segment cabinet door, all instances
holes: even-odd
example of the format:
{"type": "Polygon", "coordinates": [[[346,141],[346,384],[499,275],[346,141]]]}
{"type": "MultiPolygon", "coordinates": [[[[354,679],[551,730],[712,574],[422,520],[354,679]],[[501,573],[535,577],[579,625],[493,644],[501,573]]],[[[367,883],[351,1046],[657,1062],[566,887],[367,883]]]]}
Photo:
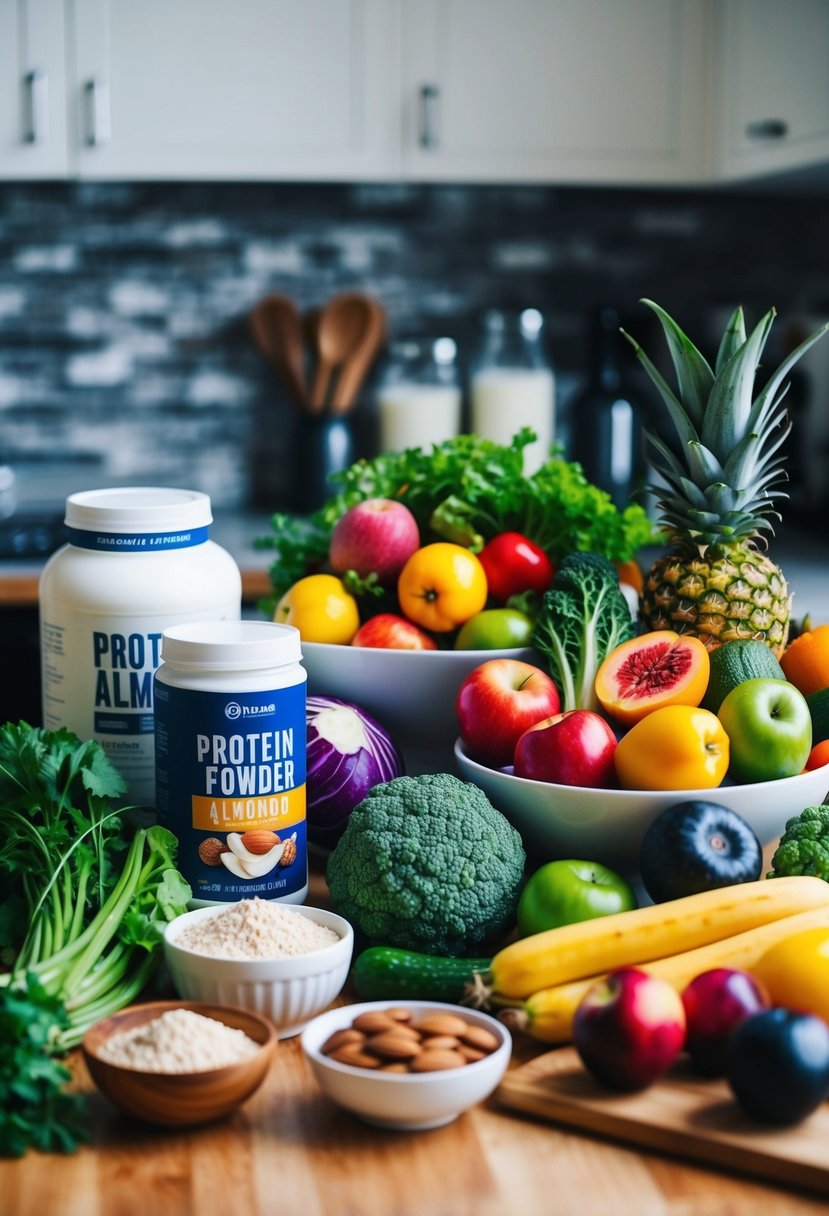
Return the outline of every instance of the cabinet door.
{"type": "Polygon", "coordinates": [[[0,178],[37,178],[62,176],[67,170],[67,146],[65,112],[64,11],[63,0],[0,0],[0,178]]]}
{"type": "Polygon", "coordinates": [[[474,0],[403,0],[403,50],[405,101],[404,164],[411,176],[430,178],[637,182],[695,180],[702,170],[705,51],[707,7],[692,0],[474,0]]]}
{"type": "Polygon", "coordinates": [[[722,168],[727,175],[738,176],[798,168],[829,160],[829,2],[825,0],[789,0],[784,5],[777,0],[720,0],[717,10],[720,53],[718,72],[722,119],[717,132],[722,168]]]}
{"type": "Polygon", "coordinates": [[[395,64],[399,43],[399,0],[141,0],[74,0],[80,174],[85,177],[236,178],[341,178],[378,175],[398,167],[390,162],[399,143],[394,102],[399,86],[395,64]]]}

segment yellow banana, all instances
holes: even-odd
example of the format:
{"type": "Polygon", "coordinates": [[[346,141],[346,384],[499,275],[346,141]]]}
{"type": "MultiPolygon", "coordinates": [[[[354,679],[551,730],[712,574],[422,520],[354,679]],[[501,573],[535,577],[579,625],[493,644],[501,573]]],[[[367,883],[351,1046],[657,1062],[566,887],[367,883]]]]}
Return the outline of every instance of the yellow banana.
{"type": "MultiPolygon", "coordinates": [[[[725,967],[750,970],[770,946],[788,936],[804,929],[829,926],[829,905],[780,919],[707,945],[639,965],[642,970],[667,981],[680,992],[693,979],[704,971],[719,967],[725,967]]],[[[514,1029],[524,1030],[541,1041],[559,1043],[571,1041],[574,1014],[583,996],[601,976],[595,976],[548,987],[533,994],[519,1007],[503,1010],[499,1017],[514,1029]]],[[[497,993],[492,1001],[497,1004],[497,993]]]]}
{"type": "Polygon", "coordinates": [[[509,944],[492,958],[489,979],[494,990],[504,998],[524,998],[552,986],[598,974],[622,965],[639,964],[697,948],[810,909],[829,907],[829,883],[811,876],[794,876],[734,885],[667,902],[548,930],[509,944]]]}

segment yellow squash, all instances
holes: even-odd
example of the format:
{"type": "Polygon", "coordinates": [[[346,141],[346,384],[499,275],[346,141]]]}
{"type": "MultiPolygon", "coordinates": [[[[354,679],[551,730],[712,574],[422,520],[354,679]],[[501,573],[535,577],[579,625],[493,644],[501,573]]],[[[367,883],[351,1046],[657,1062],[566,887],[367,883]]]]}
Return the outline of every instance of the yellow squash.
{"type": "MultiPolygon", "coordinates": [[[[770,947],[791,935],[815,928],[829,927],[829,905],[780,919],[695,949],[642,964],[640,969],[665,980],[680,992],[698,975],[713,968],[723,967],[751,970],[770,947]]],[[[562,1043],[570,1041],[575,1011],[586,992],[601,976],[595,976],[553,986],[533,993],[519,1008],[505,1010],[500,1017],[513,1028],[525,1031],[543,1042],[562,1043]]]]}
{"type": "Polygon", "coordinates": [[[829,883],[815,877],[796,876],[744,883],[633,910],[547,930],[508,945],[493,957],[489,978],[494,992],[504,998],[524,998],[552,986],[599,974],[620,966],[638,964],[691,950],[810,909],[829,908],[829,883]]]}

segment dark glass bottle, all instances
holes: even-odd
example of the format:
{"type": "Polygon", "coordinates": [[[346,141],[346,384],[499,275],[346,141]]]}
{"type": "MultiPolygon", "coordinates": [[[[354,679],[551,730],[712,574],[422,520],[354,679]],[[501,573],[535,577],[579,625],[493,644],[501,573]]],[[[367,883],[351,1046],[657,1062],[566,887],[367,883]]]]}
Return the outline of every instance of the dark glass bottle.
{"type": "Polygon", "coordinates": [[[587,385],[572,403],[572,458],[581,464],[588,479],[608,492],[618,507],[626,506],[635,492],[642,489],[646,478],[646,464],[643,452],[641,410],[625,383],[622,370],[624,357],[628,349],[620,330],[620,314],[614,307],[603,307],[592,314],[588,347],[589,373],[587,385]]]}

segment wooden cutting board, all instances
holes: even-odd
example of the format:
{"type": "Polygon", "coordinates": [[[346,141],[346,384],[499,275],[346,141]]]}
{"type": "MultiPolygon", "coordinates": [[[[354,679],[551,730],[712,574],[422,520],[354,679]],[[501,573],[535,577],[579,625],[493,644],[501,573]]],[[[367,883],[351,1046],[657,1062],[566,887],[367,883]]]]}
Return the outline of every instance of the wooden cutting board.
{"type": "Polygon", "coordinates": [[[769,1129],[743,1116],[725,1080],[702,1080],[680,1066],[668,1076],[639,1094],[614,1094],[600,1087],[583,1068],[573,1047],[551,1051],[508,1073],[496,1093],[497,1100],[505,1106],[605,1137],[694,1160],[736,1172],[829,1194],[829,1105],[825,1105],[795,1128],[769,1129]]]}

